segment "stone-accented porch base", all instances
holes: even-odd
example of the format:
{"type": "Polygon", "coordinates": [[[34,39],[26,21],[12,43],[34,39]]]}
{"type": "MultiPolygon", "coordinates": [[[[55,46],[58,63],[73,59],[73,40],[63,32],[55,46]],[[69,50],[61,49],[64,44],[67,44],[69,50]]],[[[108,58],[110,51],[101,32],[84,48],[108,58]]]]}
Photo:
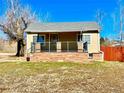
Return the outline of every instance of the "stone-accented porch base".
{"type": "Polygon", "coordinates": [[[46,61],[51,62],[77,62],[92,61],[98,61],[98,60],[102,61],[103,58],[103,54],[101,53],[95,53],[93,54],[93,58],[91,59],[89,59],[89,57],[88,53],[81,53],[73,52],[75,53],[70,52],[66,53],[53,53],[55,52],[51,53],[44,52],[42,53],[36,53],[32,54],[31,59],[31,61],[36,61],[34,62],[39,61],[48,62],[46,61]]]}

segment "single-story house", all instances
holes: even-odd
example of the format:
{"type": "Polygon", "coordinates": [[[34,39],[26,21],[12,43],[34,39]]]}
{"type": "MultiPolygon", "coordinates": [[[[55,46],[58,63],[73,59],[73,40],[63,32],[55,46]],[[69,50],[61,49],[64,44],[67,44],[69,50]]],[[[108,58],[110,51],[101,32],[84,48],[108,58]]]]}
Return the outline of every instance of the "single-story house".
{"type": "Polygon", "coordinates": [[[35,55],[36,56],[40,56],[35,58],[35,59],[39,59],[49,61],[51,59],[63,60],[68,59],[67,61],[73,61],[72,59],[74,58],[78,58],[76,60],[81,61],[81,58],[83,61],[83,56],[85,60],[86,59],[102,60],[102,54],[100,50],[100,26],[95,22],[57,22],[53,23],[31,23],[25,31],[27,34],[27,43],[26,50],[27,48],[27,53],[31,53],[35,55]],[[80,58],[77,57],[79,57],[80,54],[80,58]],[[70,60],[69,59],[70,56],[70,60]],[[45,58],[46,57],[48,58],[45,58]]]}

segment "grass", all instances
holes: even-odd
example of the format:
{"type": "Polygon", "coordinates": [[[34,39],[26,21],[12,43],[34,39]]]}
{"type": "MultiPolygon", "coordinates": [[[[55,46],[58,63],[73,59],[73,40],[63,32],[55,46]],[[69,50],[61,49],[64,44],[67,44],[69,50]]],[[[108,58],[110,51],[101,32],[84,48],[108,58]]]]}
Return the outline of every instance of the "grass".
{"type": "Polygon", "coordinates": [[[84,68],[91,69],[95,70],[96,68],[96,70],[104,68],[106,63],[102,63],[96,62],[92,64],[93,63],[89,64],[76,63],[68,62],[59,62],[61,63],[55,62],[49,62],[45,63],[39,62],[41,63],[37,62],[33,63],[34,62],[2,62],[4,63],[0,63],[0,75],[8,75],[6,74],[13,75],[18,75],[16,76],[20,75],[18,76],[29,75],[35,75],[46,71],[46,73],[49,69],[56,70],[61,68],[64,67],[68,69],[79,69],[84,68]]]}
{"type": "Polygon", "coordinates": [[[83,63],[61,62],[43,62],[45,63],[39,62],[2,62],[4,63],[0,63],[0,92],[1,93],[1,91],[7,93],[17,93],[64,93],[122,93],[124,92],[123,88],[124,84],[124,64],[122,63],[114,62],[116,63],[99,62],[83,63]]]}

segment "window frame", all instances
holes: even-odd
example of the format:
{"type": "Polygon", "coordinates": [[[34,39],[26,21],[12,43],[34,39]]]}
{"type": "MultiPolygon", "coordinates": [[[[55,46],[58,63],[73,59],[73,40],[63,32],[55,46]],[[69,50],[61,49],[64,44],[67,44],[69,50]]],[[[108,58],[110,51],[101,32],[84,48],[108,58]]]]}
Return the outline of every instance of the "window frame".
{"type": "Polygon", "coordinates": [[[42,35],[38,34],[37,36],[37,40],[36,43],[41,43],[44,47],[46,44],[45,45],[46,40],[46,35],[44,35],[40,34],[42,35]],[[38,42],[38,37],[42,37],[43,36],[44,38],[44,42],[38,42]]]}
{"type": "Polygon", "coordinates": [[[86,40],[88,44],[91,44],[91,35],[83,35],[83,42],[86,42],[86,40]],[[89,43],[86,39],[86,36],[89,36],[89,43]]]}

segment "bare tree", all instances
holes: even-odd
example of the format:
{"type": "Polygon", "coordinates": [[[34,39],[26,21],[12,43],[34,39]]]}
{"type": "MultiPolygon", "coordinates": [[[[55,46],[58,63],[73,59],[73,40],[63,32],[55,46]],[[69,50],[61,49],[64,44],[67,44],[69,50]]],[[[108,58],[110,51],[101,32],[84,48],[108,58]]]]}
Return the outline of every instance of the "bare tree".
{"type": "Polygon", "coordinates": [[[96,15],[95,15],[97,23],[101,26],[101,30],[102,30],[103,24],[102,22],[105,15],[105,11],[104,13],[103,11],[99,9],[96,11],[96,15]]]}
{"type": "Polygon", "coordinates": [[[124,30],[123,32],[124,26],[124,5],[122,3],[123,0],[118,0],[117,3],[118,7],[117,8],[114,12],[115,13],[112,13],[113,22],[114,26],[114,30],[116,31],[120,31],[119,32],[117,35],[119,39],[120,43],[121,46],[122,42],[123,38],[124,40],[124,30]],[[119,22],[118,20],[119,18],[119,22]],[[119,15],[119,16],[118,17],[118,15],[119,15]],[[118,29],[118,27],[119,27],[119,28],[118,29]]]}
{"type": "Polygon", "coordinates": [[[120,23],[120,44],[122,44],[123,37],[124,31],[123,33],[124,23],[124,19],[123,21],[124,17],[124,6],[122,5],[122,1],[124,0],[120,0],[118,1],[119,3],[119,8],[120,20],[119,25],[120,23]]]}
{"type": "Polygon", "coordinates": [[[2,18],[2,20],[0,22],[0,28],[3,32],[7,34],[10,40],[13,40],[17,42],[17,52],[16,56],[24,56],[24,47],[25,45],[24,38],[23,34],[24,36],[24,31],[30,23],[34,21],[35,19],[35,14],[31,12],[30,8],[26,6],[27,7],[22,6],[20,2],[20,0],[7,0],[7,6],[8,6],[6,11],[2,18]]]}

